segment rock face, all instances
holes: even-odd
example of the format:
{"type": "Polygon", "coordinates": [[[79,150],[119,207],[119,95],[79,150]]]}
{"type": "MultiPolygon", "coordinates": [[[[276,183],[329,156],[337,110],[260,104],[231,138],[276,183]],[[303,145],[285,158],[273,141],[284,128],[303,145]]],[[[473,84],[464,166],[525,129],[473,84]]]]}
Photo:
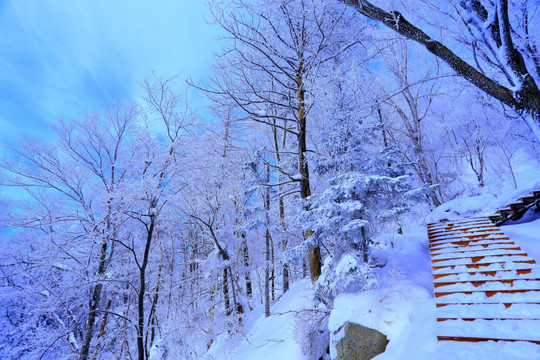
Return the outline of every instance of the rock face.
{"type": "Polygon", "coordinates": [[[369,360],[384,352],[389,341],[385,335],[377,331],[357,324],[348,323],[345,325],[344,332],[345,336],[340,340],[336,346],[337,354],[336,360],[369,360]]]}

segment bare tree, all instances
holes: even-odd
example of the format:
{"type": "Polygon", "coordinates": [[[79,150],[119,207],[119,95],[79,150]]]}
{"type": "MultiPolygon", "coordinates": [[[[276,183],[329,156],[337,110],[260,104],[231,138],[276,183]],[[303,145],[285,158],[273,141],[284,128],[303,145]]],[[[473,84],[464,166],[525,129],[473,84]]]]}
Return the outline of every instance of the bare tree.
{"type": "MultiPolygon", "coordinates": [[[[244,10],[227,13],[216,5],[213,10],[216,19],[229,36],[230,47],[225,50],[225,56],[220,58],[220,68],[209,84],[200,87],[215,101],[216,106],[239,108],[247,119],[287,132],[296,143],[296,167],[294,174],[281,169],[286,181],[280,182],[280,186],[297,183],[299,187],[294,191],[286,190],[287,194],[298,193],[303,200],[311,195],[307,140],[309,114],[315,103],[313,87],[321,69],[328,61],[337,58],[354,45],[356,41],[347,40],[340,31],[349,19],[346,11],[311,0],[281,1],[269,4],[249,4],[239,0],[234,4],[244,10]]],[[[312,282],[319,278],[322,261],[319,246],[315,243],[309,246],[309,260],[312,282]]],[[[309,231],[304,234],[306,240],[310,235],[309,231]]]]}
{"type": "MultiPolygon", "coordinates": [[[[424,30],[410,22],[403,14],[396,10],[386,10],[374,5],[372,1],[360,0],[340,0],[356,9],[359,13],[386,26],[396,32],[422,45],[430,52],[445,62],[459,75],[482,91],[517,111],[531,114],[536,121],[540,123],[540,91],[538,87],[540,76],[540,62],[536,42],[528,35],[534,23],[532,19],[538,5],[531,2],[512,3],[507,0],[484,1],[480,0],[466,0],[450,2],[457,17],[462,19],[462,28],[471,35],[466,43],[468,49],[462,45],[452,50],[444,43],[429,35],[424,30]],[[475,65],[468,64],[467,58],[476,60],[475,65]],[[484,67],[480,64],[478,52],[482,55],[484,67]],[[487,72],[489,66],[493,71],[487,72]],[[458,54],[465,50],[464,55],[458,54]]],[[[441,3],[426,1],[435,15],[441,3]]]]}

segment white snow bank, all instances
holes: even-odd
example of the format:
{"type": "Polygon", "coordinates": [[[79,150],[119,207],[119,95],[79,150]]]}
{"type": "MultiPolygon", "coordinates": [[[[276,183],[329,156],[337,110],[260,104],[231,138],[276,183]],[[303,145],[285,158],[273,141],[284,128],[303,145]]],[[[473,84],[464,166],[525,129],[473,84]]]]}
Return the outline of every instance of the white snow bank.
{"type": "Polygon", "coordinates": [[[376,330],[386,335],[390,341],[385,352],[375,358],[388,360],[405,359],[435,359],[435,347],[436,343],[435,328],[435,304],[433,298],[432,279],[425,228],[420,228],[416,234],[393,236],[393,249],[387,253],[388,263],[386,267],[378,272],[380,280],[381,288],[352,294],[345,294],[337,297],[334,302],[334,308],[330,316],[328,326],[332,336],[331,355],[333,359],[336,355],[336,345],[343,336],[343,325],[347,322],[353,322],[376,330]]]}
{"type": "Polygon", "coordinates": [[[435,306],[430,292],[425,288],[407,280],[397,281],[392,287],[361,292],[357,294],[347,294],[339,296],[334,302],[334,308],[330,316],[328,327],[332,334],[336,334],[333,338],[331,349],[332,359],[336,356],[335,346],[343,335],[343,325],[347,322],[357,323],[385,334],[390,341],[384,354],[379,355],[376,359],[408,359],[433,358],[436,340],[434,333],[435,319],[434,314],[435,306]]]}
{"type": "Polygon", "coordinates": [[[296,318],[299,311],[310,307],[313,289],[310,280],[302,280],[293,284],[290,289],[271,309],[271,316],[265,319],[262,305],[250,314],[252,318],[246,320],[246,332],[243,336],[234,338],[223,336],[214,343],[204,359],[236,360],[263,359],[303,360],[307,358],[302,353],[301,345],[295,340],[296,318]],[[250,327],[248,323],[254,323],[250,327]]]}
{"type": "Polygon", "coordinates": [[[540,214],[535,211],[534,206],[518,221],[513,222],[513,221],[506,222],[501,228],[504,233],[531,257],[535,258],[536,262],[540,264],[540,214]]]}
{"type": "Polygon", "coordinates": [[[500,206],[501,201],[494,196],[489,194],[480,195],[455,199],[445,203],[435,209],[432,213],[427,216],[426,221],[429,223],[447,220],[467,218],[490,215],[494,213],[500,206]]]}

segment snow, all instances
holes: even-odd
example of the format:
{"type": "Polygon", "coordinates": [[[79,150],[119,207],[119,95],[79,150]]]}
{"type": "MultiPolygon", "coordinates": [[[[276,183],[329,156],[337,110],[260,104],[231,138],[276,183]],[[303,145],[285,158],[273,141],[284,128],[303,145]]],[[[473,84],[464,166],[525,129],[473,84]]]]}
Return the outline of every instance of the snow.
{"type": "Polygon", "coordinates": [[[491,194],[483,194],[481,195],[457,199],[449,201],[435,209],[426,219],[428,223],[436,222],[444,220],[467,218],[475,216],[494,213],[500,201],[491,194]]]}
{"type": "MultiPolygon", "coordinates": [[[[473,343],[450,341],[437,341],[437,336],[465,336],[524,340],[540,340],[540,303],[540,269],[539,265],[515,262],[540,259],[540,245],[536,234],[540,233],[540,216],[531,210],[522,220],[502,227],[503,234],[470,242],[468,254],[454,244],[445,240],[433,250],[435,259],[440,259],[436,266],[448,266],[434,270],[436,274],[449,274],[435,280],[439,297],[433,298],[433,282],[427,237],[425,227],[418,227],[406,235],[391,235],[391,240],[381,239],[381,243],[392,244],[385,254],[387,266],[377,270],[379,288],[337,295],[327,323],[331,338],[330,358],[336,357],[336,345],[344,335],[344,325],[349,321],[382,332],[390,340],[386,351],[374,359],[381,360],[415,359],[420,360],[445,359],[540,359],[540,346],[529,342],[485,342],[473,343]],[[461,318],[508,319],[502,320],[461,320],[461,318]],[[470,253],[483,258],[473,263],[470,253]],[[482,265],[478,268],[468,268],[466,264],[482,265]],[[460,285],[443,285],[458,281],[460,285]],[[494,294],[489,290],[503,290],[494,294]],[[528,270],[518,274],[517,269],[528,270]],[[437,322],[437,318],[450,319],[437,322]],[[519,290],[513,294],[507,290],[519,290]],[[506,279],[514,282],[500,282],[506,279]],[[484,281],[475,284],[470,281],[484,281]]],[[[211,348],[208,359],[283,359],[300,360],[307,359],[295,334],[297,311],[309,307],[312,287],[308,280],[297,283],[272,308],[272,316],[264,318],[260,309],[253,312],[253,317],[259,316],[246,331],[244,339],[231,350],[230,344],[217,344],[211,348]]],[[[356,260],[345,256],[339,265],[345,271],[356,260]]],[[[454,229],[476,227],[465,222],[456,225],[454,229]]],[[[487,196],[475,200],[493,201],[487,196]]],[[[483,208],[482,204],[476,204],[473,208],[483,208]]],[[[490,222],[483,222],[482,226],[491,226],[490,222]]]]}
{"type": "Polygon", "coordinates": [[[214,359],[226,360],[231,359],[237,360],[260,359],[304,359],[301,346],[295,339],[296,323],[296,317],[299,311],[309,307],[312,290],[310,280],[301,280],[292,285],[290,289],[271,309],[271,316],[265,319],[262,305],[250,314],[251,318],[247,320],[247,327],[245,335],[235,343],[224,337],[216,342],[210,349],[205,358],[209,360],[214,359]]]}
{"type": "Polygon", "coordinates": [[[330,353],[332,357],[336,355],[335,345],[341,338],[343,325],[347,322],[354,322],[379,331],[387,336],[390,342],[385,353],[380,355],[376,359],[396,359],[407,356],[411,358],[418,358],[418,353],[431,353],[434,349],[435,337],[429,334],[430,327],[434,326],[434,317],[425,317],[419,310],[419,305],[424,309],[435,310],[430,291],[422,286],[406,280],[397,282],[391,287],[361,292],[357,294],[347,294],[337,297],[334,302],[334,308],[330,316],[328,327],[331,333],[338,332],[338,336],[334,337],[330,353]],[[425,335],[421,345],[418,340],[414,341],[412,334],[418,331],[412,331],[411,326],[421,330],[421,334],[425,335]],[[432,342],[423,343],[426,339],[431,337],[432,342]],[[412,352],[414,344],[416,349],[412,352]]]}
{"type": "Polygon", "coordinates": [[[511,239],[531,256],[540,261],[540,242],[538,239],[538,234],[540,234],[540,215],[534,212],[534,208],[526,213],[522,219],[518,221],[505,223],[501,228],[511,239]]]}

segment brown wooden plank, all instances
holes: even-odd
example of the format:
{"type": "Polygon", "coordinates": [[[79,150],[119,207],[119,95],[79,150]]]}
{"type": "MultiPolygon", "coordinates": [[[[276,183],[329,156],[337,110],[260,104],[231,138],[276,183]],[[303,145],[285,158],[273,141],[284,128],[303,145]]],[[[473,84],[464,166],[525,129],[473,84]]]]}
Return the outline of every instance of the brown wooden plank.
{"type": "Polygon", "coordinates": [[[448,336],[437,336],[438,341],[447,341],[470,342],[477,342],[496,341],[494,342],[502,341],[515,342],[520,341],[531,342],[540,345],[540,340],[512,339],[489,338],[470,337],[448,336]]]}
{"type": "Polygon", "coordinates": [[[470,283],[476,287],[483,285],[487,283],[491,283],[498,282],[504,284],[509,284],[512,286],[515,281],[540,281],[540,278],[527,279],[521,278],[516,278],[512,279],[498,279],[476,280],[467,280],[451,282],[434,282],[434,288],[459,284],[463,284],[470,283]]]}
{"type": "Polygon", "coordinates": [[[471,295],[475,293],[484,293],[488,298],[493,296],[497,294],[513,294],[529,292],[540,292],[540,289],[525,289],[521,290],[487,290],[481,291],[483,290],[473,291],[463,291],[441,292],[435,292],[435,297],[437,298],[454,294],[460,294],[471,295]]]}
{"type": "Polygon", "coordinates": [[[490,276],[495,277],[496,273],[507,272],[511,272],[515,271],[519,275],[524,275],[529,274],[532,272],[532,268],[528,269],[524,269],[498,270],[478,271],[476,272],[458,272],[454,273],[438,274],[433,274],[433,276],[434,280],[442,278],[447,276],[464,274],[473,275],[473,276],[477,274],[485,274],[486,276],[490,276]]]}
{"type": "Polygon", "coordinates": [[[492,321],[499,320],[503,321],[510,320],[532,320],[536,321],[540,320],[540,318],[521,318],[523,317],[517,318],[484,318],[481,317],[477,318],[437,318],[437,322],[442,322],[450,320],[461,320],[466,321],[485,320],[492,321]]]}

